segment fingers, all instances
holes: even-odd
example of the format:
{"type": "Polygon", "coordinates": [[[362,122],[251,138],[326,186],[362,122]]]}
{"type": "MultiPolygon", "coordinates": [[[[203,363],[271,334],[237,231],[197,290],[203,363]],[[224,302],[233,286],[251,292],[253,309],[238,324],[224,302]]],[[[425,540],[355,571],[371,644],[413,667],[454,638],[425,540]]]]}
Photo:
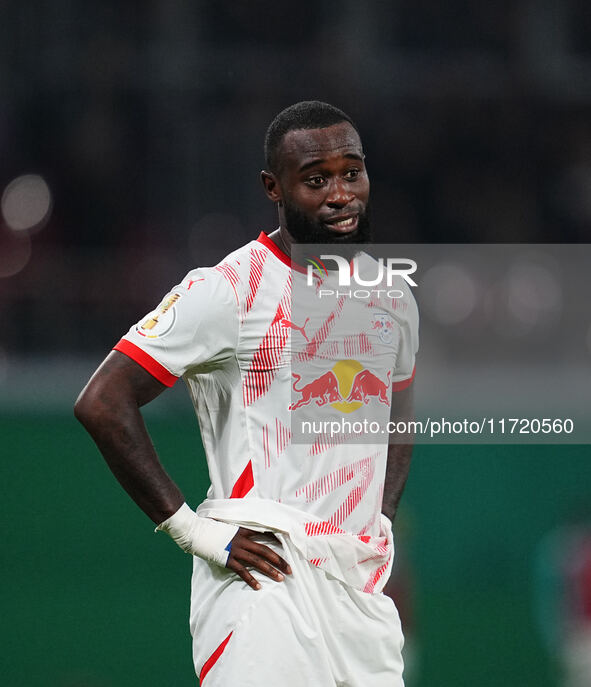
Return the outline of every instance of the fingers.
{"type": "Polygon", "coordinates": [[[229,559],[226,567],[232,570],[252,588],[255,590],[259,590],[261,588],[261,584],[249,573],[247,569],[234,563],[231,564],[229,559]]]}
{"type": "Polygon", "coordinates": [[[254,542],[249,542],[249,551],[252,553],[257,555],[259,559],[263,559],[268,562],[281,571],[286,574],[291,574],[291,569],[288,563],[271,548],[262,544],[254,542]]]}
{"type": "Polygon", "coordinates": [[[262,533],[240,527],[234,539],[232,545],[233,552],[236,544],[245,550],[258,555],[258,557],[267,561],[286,574],[292,574],[289,564],[271,548],[259,542],[252,541],[251,537],[263,535],[269,538],[280,544],[279,540],[273,533],[269,532],[262,533]]]}
{"type": "MultiPolygon", "coordinates": [[[[240,551],[230,557],[240,568],[247,566],[265,575],[270,578],[280,582],[284,580],[284,575],[264,559],[250,551],[240,551]]],[[[230,567],[227,563],[227,567],[230,567]]]]}
{"type": "Polygon", "coordinates": [[[291,568],[285,560],[269,547],[251,540],[252,536],[261,534],[241,527],[232,541],[231,551],[226,566],[235,572],[250,586],[254,589],[260,589],[261,585],[253,576],[245,566],[255,570],[278,582],[284,581],[286,574],[291,574],[291,568]]]}

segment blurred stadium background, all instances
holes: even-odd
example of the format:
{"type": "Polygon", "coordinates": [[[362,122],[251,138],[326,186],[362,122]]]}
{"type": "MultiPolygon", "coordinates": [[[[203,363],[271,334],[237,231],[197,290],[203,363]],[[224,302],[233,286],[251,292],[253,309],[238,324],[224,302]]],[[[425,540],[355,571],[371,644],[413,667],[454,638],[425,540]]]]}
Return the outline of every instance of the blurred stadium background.
{"type": "MultiPolygon", "coordinates": [[[[301,99],[323,99],[342,107],[356,119],[363,136],[372,182],[373,221],[381,243],[589,242],[591,234],[591,11],[586,0],[356,2],[155,0],[125,2],[0,2],[0,420],[3,517],[2,560],[2,683],[30,687],[194,686],[187,618],[190,561],[170,543],[153,535],[151,525],[119,489],[71,412],[74,397],[117,338],[193,266],[212,264],[233,248],[275,225],[275,214],[259,188],[263,137],[268,122],[284,106],[301,99]]],[[[591,475],[588,446],[418,447],[398,524],[399,603],[409,638],[409,687],[564,685],[573,627],[591,618],[590,583],[580,583],[588,569],[591,475]]],[[[193,412],[179,387],[155,402],[147,411],[149,426],[163,460],[195,505],[208,485],[193,412]]],[[[560,336],[559,317],[544,330],[547,340],[560,336]]],[[[585,674],[570,687],[591,686],[585,674]]]]}

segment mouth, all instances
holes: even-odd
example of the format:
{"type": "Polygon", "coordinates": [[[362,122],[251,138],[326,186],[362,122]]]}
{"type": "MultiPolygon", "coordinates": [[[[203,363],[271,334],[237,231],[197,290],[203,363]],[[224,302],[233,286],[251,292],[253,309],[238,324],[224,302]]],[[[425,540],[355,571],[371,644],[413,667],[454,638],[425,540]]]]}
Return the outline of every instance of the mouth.
{"type": "Polygon", "coordinates": [[[325,220],[324,224],[333,232],[341,234],[347,234],[356,230],[358,225],[358,214],[353,215],[346,215],[333,218],[329,220],[325,220]]]}

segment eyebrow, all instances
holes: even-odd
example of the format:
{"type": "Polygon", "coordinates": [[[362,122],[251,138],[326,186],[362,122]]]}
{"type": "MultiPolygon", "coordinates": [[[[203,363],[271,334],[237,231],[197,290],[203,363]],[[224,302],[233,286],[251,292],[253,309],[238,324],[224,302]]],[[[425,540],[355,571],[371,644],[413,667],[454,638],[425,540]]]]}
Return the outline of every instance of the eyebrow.
{"type": "MultiPolygon", "coordinates": [[[[310,168],[325,162],[325,158],[316,158],[308,162],[307,162],[300,167],[298,171],[300,173],[310,168]]],[[[346,153],[342,156],[345,158],[363,162],[365,157],[356,153],[346,153]]]]}

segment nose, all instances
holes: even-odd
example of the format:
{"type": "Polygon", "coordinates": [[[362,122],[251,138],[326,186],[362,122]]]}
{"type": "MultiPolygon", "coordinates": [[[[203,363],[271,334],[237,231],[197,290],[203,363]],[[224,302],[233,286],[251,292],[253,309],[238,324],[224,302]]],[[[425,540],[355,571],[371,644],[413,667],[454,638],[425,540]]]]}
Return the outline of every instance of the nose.
{"type": "Polygon", "coordinates": [[[329,185],[328,192],[325,201],[327,206],[334,208],[343,208],[355,199],[355,195],[351,190],[346,180],[334,178],[329,185]]]}

